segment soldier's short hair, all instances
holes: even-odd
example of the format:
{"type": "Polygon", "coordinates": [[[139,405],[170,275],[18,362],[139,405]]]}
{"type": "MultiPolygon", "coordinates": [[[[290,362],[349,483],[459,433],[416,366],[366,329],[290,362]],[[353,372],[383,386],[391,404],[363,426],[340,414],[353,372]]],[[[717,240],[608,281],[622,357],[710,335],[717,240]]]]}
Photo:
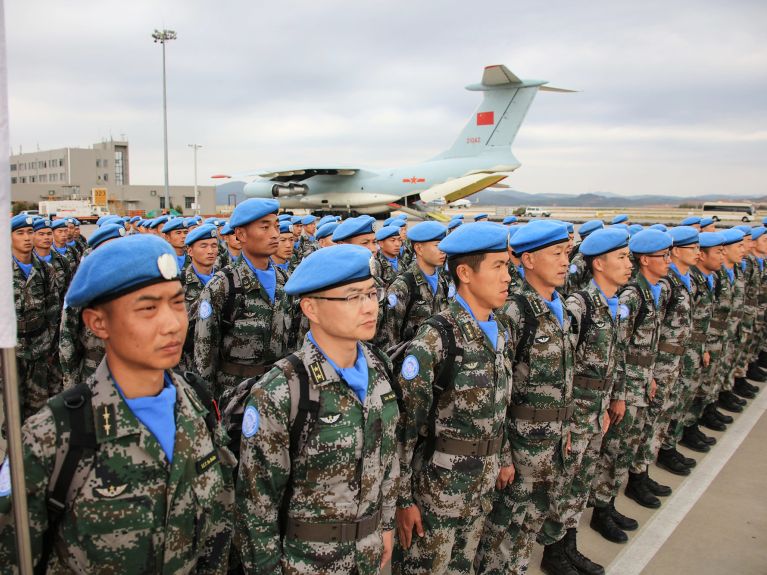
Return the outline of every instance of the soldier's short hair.
{"type": "Polygon", "coordinates": [[[449,258],[449,273],[457,290],[460,285],[460,280],[457,274],[457,269],[460,264],[468,265],[473,271],[477,271],[482,261],[484,261],[487,252],[465,255],[461,255],[449,258]]]}

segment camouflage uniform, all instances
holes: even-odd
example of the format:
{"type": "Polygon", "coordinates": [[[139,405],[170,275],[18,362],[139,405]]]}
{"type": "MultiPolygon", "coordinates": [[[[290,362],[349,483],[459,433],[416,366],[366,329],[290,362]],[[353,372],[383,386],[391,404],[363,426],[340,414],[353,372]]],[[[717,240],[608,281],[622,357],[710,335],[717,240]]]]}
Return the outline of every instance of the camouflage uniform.
{"type": "Polygon", "coordinates": [[[28,418],[44,406],[49,397],[58,392],[58,383],[51,382],[58,371],[58,362],[55,352],[55,339],[58,331],[60,310],[59,294],[52,267],[36,258],[32,258],[32,268],[27,278],[17,264],[13,261],[13,280],[14,298],[18,335],[16,350],[17,369],[22,419],[28,418]]]}
{"type": "Polygon", "coordinates": [[[740,266],[736,264],[733,268],[734,280],[731,282],[724,268],[720,272],[723,282],[728,282],[731,288],[727,294],[723,293],[722,298],[729,296],[730,312],[729,321],[726,333],[722,357],[717,374],[718,384],[717,394],[722,391],[731,391],[734,383],[732,377],[739,358],[742,342],[746,342],[743,336],[742,320],[744,316],[745,286],[745,279],[740,266]]]}
{"type": "Polygon", "coordinates": [[[387,298],[383,305],[388,307],[385,317],[385,321],[381,328],[383,337],[382,342],[387,348],[412,339],[419,327],[425,320],[447,307],[448,303],[447,295],[449,287],[448,282],[437,273],[437,290],[434,294],[418,264],[415,262],[394,280],[387,290],[387,298]],[[412,283],[415,287],[415,293],[411,293],[411,288],[408,279],[408,274],[412,279],[412,283]]]}
{"type": "Polygon", "coordinates": [[[61,331],[59,341],[59,355],[63,378],[63,388],[67,389],[88,378],[95,372],[105,353],[105,346],[103,341],[90,331],[82,320],[81,309],[65,306],[62,312],[61,323],[61,331]]]}
{"type": "Polygon", "coordinates": [[[511,280],[509,284],[508,291],[509,295],[521,293],[523,288],[525,284],[523,272],[520,272],[519,268],[512,262],[510,261],[508,268],[508,270],[511,280]]]}
{"type": "Polygon", "coordinates": [[[404,269],[402,262],[398,259],[398,269],[395,269],[393,264],[384,256],[381,250],[379,250],[375,257],[379,271],[377,276],[382,282],[384,287],[388,287],[396,278],[400,272],[398,270],[404,269]]]}
{"type": "Polygon", "coordinates": [[[709,325],[707,336],[706,348],[711,357],[709,367],[703,369],[701,387],[696,396],[696,413],[700,416],[706,406],[717,401],[718,395],[721,389],[721,380],[722,364],[726,359],[730,345],[728,339],[731,328],[737,328],[740,310],[733,310],[733,304],[735,293],[734,284],[730,283],[729,278],[722,267],[714,275],[715,282],[713,312],[709,325]]]}
{"type": "Polygon", "coordinates": [[[613,392],[613,399],[626,401],[626,409],[624,417],[619,423],[611,425],[603,440],[598,468],[592,487],[591,496],[595,505],[602,507],[609,505],[627,476],[638,449],[645,422],[651,383],[659,343],[662,314],[668,295],[668,284],[661,282],[662,289],[657,307],[647,281],[641,273],[637,273],[636,278],[619,292],[619,309],[626,317],[620,323],[620,349],[614,390],[623,390],[620,394],[613,392]],[[646,313],[643,318],[639,317],[642,306],[644,300],[646,313]]]}
{"type": "Polygon", "coordinates": [[[568,271],[567,282],[568,293],[573,293],[579,290],[585,289],[592,277],[591,272],[585,262],[584,256],[578,251],[572,259],[568,271]]]}
{"type": "Polygon", "coordinates": [[[399,261],[403,269],[410,266],[415,260],[416,254],[412,242],[408,239],[404,239],[402,245],[400,252],[399,261]]]}
{"type": "Polygon", "coordinates": [[[499,336],[494,348],[475,320],[458,301],[453,301],[439,315],[449,322],[457,347],[461,349],[461,358],[456,358],[450,385],[439,397],[432,427],[430,418],[434,396],[433,384],[448,355],[437,328],[428,324],[422,326],[408,348],[399,381],[403,398],[402,403],[400,449],[401,474],[398,506],[402,508],[417,504],[421,513],[425,534],[421,539],[414,534],[411,546],[404,554],[403,573],[469,573],[482,530],[484,519],[490,510],[500,467],[512,464],[505,419],[511,391],[511,365],[505,353],[509,335],[499,323],[499,336]],[[472,441],[483,445],[483,454],[467,450],[472,441]]]}
{"type": "MultiPolygon", "coordinates": [[[[65,295],[76,268],[72,265],[71,259],[61,255],[56,250],[51,249],[49,261],[47,263],[52,267],[59,292],[59,298],[62,302],[65,295]]],[[[33,251],[33,257],[45,263],[45,261],[33,251]]]]}
{"type": "Polygon", "coordinates": [[[672,268],[662,281],[669,289],[669,295],[663,308],[658,347],[653,373],[657,386],[655,397],[650,401],[645,416],[645,422],[640,445],[631,467],[633,473],[643,473],[656,458],[664,435],[679,398],[679,386],[677,381],[682,367],[681,362],[692,333],[692,309],[695,286],[692,282],[690,291],[672,268]]]}
{"type": "MultiPolygon", "coordinates": [[[[182,272],[182,283],[184,287],[186,305],[190,313],[197,307],[193,305],[198,301],[204,287],[202,281],[195,272],[193,265],[188,265],[182,272]]],[[[213,268],[213,274],[215,274],[216,268],[213,268]]]]}
{"type": "MultiPolygon", "coordinates": [[[[172,464],[156,438],[133,414],[110,379],[105,359],[87,383],[92,393],[93,418],[97,445],[95,455],[83,455],[70,485],[65,511],[54,533],[54,547],[47,565],[47,573],[226,573],[231,530],[229,518],[233,501],[231,474],[234,458],[225,448],[219,448],[212,439],[204,419],[207,411],[187,383],[177,375],[172,376],[176,391],[176,432],[172,464]]],[[[24,458],[33,558],[39,558],[48,521],[46,494],[57,463],[67,451],[70,419],[57,420],[51,408],[46,407],[26,422],[23,428],[24,458]]],[[[0,497],[0,565],[10,566],[16,559],[11,496],[0,497]]],[[[60,412],[64,409],[62,396],[56,396],[49,403],[58,402],[60,412]]]]}
{"type": "Polygon", "coordinates": [[[378,573],[382,553],[382,532],[393,529],[399,467],[396,451],[397,402],[388,380],[385,367],[367,347],[363,346],[368,365],[368,390],[363,406],[357,396],[308,338],[296,354],[305,367],[311,386],[318,390],[320,407],[314,426],[297,458],[290,461],[289,430],[295,416],[299,383],[297,374],[286,360],[281,361],[252,388],[246,408],[256,407],[259,422],[253,435],[243,434],[235,510],[235,538],[246,572],[306,574],[378,573]],[[351,523],[380,513],[375,529],[361,539],[336,542],[317,540],[317,525],[329,532],[331,523],[351,523]],[[287,480],[292,471],[292,491],[287,510],[286,537],[280,541],[279,511],[288,487],[287,480]],[[314,535],[302,536],[291,528],[298,523],[314,527],[314,535]]]}
{"type": "Polygon", "coordinates": [[[755,344],[752,353],[752,360],[756,360],[759,354],[763,349],[765,344],[767,333],[767,266],[764,259],[756,257],[759,281],[759,293],[757,297],[757,312],[754,335],[755,344]]]}
{"type": "Polygon", "coordinates": [[[242,292],[236,296],[232,326],[227,323],[233,318],[223,318],[222,313],[229,289],[228,279],[222,271],[217,272],[200,294],[198,316],[196,320],[194,343],[194,370],[204,379],[211,383],[213,396],[218,400],[226,389],[234,387],[244,379],[265,373],[273,363],[287,353],[290,334],[291,318],[290,299],[284,291],[285,276],[281,269],[275,269],[276,277],[275,299],[273,303],[246,261],[242,259],[229,268],[234,272],[234,287],[242,292]]]}
{"type": "Polygon", "coordinates": [[[300,259],[306,258],[310,254],[319,249],[319,244],[315,239],[311,238],[305,234],[300,235],[298,251],[300,255],[300,259]]]}
{"type": "Polygon", "coordinates": [[[755,332],[761,286],[760,270],[755,258],[749,254],[742,261],[740,267],[743,277],[744,286],[743,301],[743,313],[741,321],[741,331],[738,339],[737,352],[734,360],[730,377],[734,379],[735,377],[742,378],[746,376],[746,369],[752,358],[754,348],[755,332]]]}
{"type": "Polygon", "coordinates": [[[525,573],[536,537],[540,530],[540,542],[546,544],[557,542],[558,529],[541,531],[547,516],[556,510],[557,500],[566,482],[565,449],[573,405],[574,343],[570,333],[571,321],[565,309],[563,327],[538,294],[526,281],[521,293],[507,301],[501,313],[510,320],[514,347],[507,350],[514,359],[514,384],[507,422],[515,473],[513,484],[497,494],[485,525],[475,564],[477,573],[525,573]],[[523,341],[526,323],[534,319],[538,326],[531,341],[523,341]],[[522,305],[532,308],[526,314],[522,305]]]}
{"type": "Polygon", "coordinates": [[[556,539],[564,538],[566,529],[577,528],[582,514],[588,502],[591,486],[597,467],[603,435],[603,419],[611,399],[619,399],[624,390],[612,386],[619,356],[620,314],[613,319],[605,297],[594,283],[590,281],[584,290],[572,294],[567,298],[566,306],[578,327],[579,338],[575,353],[575,374],[573,382],[574,412],[570,424],[571,452],[567,461],[571,483],[567,485],[554,514],[547,518],[544,530],[556,533],[556,539]],[[584,298],[590,298],[591,318],[585,317],[589,310],[584,298]]]}

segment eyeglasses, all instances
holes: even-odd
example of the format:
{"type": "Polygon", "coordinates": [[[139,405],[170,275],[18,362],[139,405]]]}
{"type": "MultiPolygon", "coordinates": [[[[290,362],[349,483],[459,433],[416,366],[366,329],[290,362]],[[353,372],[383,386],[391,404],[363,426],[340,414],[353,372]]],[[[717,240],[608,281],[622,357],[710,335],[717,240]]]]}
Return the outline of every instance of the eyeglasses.
{"type": "Polygon", "coordinates": [[[690,244],[692,245],[680,246],[676,246],[676,249],[688,249],[696,251],[700,251],[700,249],[701,249],[699,244],[690,244]]]}
{"type": "Polygon", "coordinates": [[[656,258],[662,258],[667,261],[671,261],[671,256],[670,252],[665,252],[662,254],[641,254],[645,257],[656,258]]]}
{"type": "Polygon", "coordinates": [[[312,299],[346,302],[348,304],[356,306],[361,306],[365,303],[371,300],[377,303],[383,302],[386,293],[384,288],[379,287],[372,291],[364,293],[358,293],[343,297],[306,296],[312,299]]]}

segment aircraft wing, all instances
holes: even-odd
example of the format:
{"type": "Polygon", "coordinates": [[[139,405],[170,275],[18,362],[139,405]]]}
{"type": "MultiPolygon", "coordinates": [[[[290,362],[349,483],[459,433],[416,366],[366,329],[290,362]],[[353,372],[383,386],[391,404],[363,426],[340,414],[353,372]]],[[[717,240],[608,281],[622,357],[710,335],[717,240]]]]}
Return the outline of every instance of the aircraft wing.
{"type": "Polygon", "coordinates": [[[276,167],[272,168],[256,169],[229,175],[216,175],[211,177],[216,178],[224,178],[238,180],[257,177],[266,180],[278,182],[285,182],[289,181],[298,182],[319,175],[346,176],[352,176],[364,171],[362,168],[345,166],[305,166],[301,167],[276,167]]]}
{"type": "Polygon", "coordinates": [[[465,197],[480,191],[486,188],[494,185],[506,178],[507,174],[495,173],[478,173],[467,175],[447,181],[432,187],[425,191],[420,193],[420,198],[427,203],[438,198],[444,198],[446,202],[451,202],[465,197]]]}

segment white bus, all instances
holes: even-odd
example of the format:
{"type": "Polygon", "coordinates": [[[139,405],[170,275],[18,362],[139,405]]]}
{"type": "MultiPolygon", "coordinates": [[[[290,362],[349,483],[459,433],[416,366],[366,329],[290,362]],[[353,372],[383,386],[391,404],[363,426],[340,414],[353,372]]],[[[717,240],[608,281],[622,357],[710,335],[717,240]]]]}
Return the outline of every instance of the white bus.
{"type": "Polygon", "coordinates": [[[704,214],[714,219],[714,221],[731,221],[735,220],[745,222],[751,222],[756,216],[756,210],[753,204],[745,202],[704,202],[703,209],[704,214]]]}

